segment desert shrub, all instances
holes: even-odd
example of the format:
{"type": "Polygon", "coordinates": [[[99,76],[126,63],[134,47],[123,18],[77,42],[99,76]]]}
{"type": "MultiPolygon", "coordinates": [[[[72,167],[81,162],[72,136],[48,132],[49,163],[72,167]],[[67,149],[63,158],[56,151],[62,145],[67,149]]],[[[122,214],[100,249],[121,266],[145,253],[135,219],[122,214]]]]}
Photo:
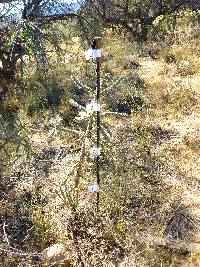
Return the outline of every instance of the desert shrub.
{"type": "MultiPolygon", "coordinates": [[[[2,102],[0,106],[0,113],[4,121],[10,122],[14,122],[17,116],[18,112],[20,108],[21,103],[20,103],[18,98],[14,96],[12,97],[6,95],[2,102]]],[[[11,126],[11,123],[10,124],[11,126]]]]}
{"type": "Polygon", "coordinates": [[[157,17],[149,31],[149,40],[153,41],[162,42],[169,42],[173,40],[175,27],[176,25],[177,15],[175,14],[167,14],[169,15],[161,16],[157,17]]]}
{"type": "Polygon", "coordinates": [[[50,107],[58,107],[60,105],[61,101],[64,91],[64,90],[59,84],[55,83],[51,84],[45,85],[44,90],[46,94],[47,101],[47,105],[50,107]]]}
{"type": "MultiPolygon", "coordinates": [[[[139,122],[130,126],[130,120],[124,120],[123,123],[118,123],[118,125],[112,132],[112,137],[109,144],[107,142],[103,149],[101,167],[101,178],[100,209],[99,218],[96,213],[92,216],[88,211],[95,208],[90,203],[86,205],[84,210],[89,225],[85,222],[77,228],[83,230],[83,236],[80,235],[81,241],[80,249],[86,252],[88,262],[95,266],[99,266],[98,262],[100,258],[102,266],[108,266],[105,264],[116,264],[121,261],[125,254],[127,255],[131,252],[130,239],[135,250],[141,251],[145,250],[147,252],[140,255],[140,261],[159,264],[159,253],[157,252],[148,250],[143,243],[138,241],[137,238],[148,232],[150,227],[152,232],[159,234],[166,228],[169,213],[173,207],[170,206],[173,201],[171,188],[163,182],[163,178],[160,170],[164,168],[157,158],[150,154],[151,139],[155,130],[139,122]],[[112,248],[107,249],[108,241],[112,248]],[[100,246],[95,243],[101,240],[100,246]],[[97,234],[101,228],[101,234],[97,234]],[[116,248],[119,254],[116,254],[116,248]],[[86,250],[83,249],[86,245],[86,250]],[[96,215],[98,220],[95,219],[96,215]]],[[[78,215],[78,223],[82,222],[80,215],[78,215]]]]}
{"type": "Polygon", "coordinates": [[[166,63],[173,63],[177,70],[177,74],[181,75],[182,76],[192,75],[199,72],[199,62],[198,57],[195,57],[195,51],[189,50],[188,49],[181,46],[177,46],[176,45],[172,46],[163,50],[162,51],[160,54],[161,58],[163,58],[164,59],[166,63]]]}
{"type": "Polygon", "coordinates": [[[21,120],[18,115],[14,112],[9,110],[6,110],[0,117],[0,147],[1,155],[0,160],[1,164],[5,167],[8,165],[12,166],[14,162],[18,161],[17,160],[25,157],[25,158],[29,156],[31,150],[30,145],[28,139],[29,130],[26,126],[22,124],[21,120]]]}
{"type": "Polygon", "coordinates": [[[190,112],[193,105],[194,106],[197,102],[196,94],[190,90],[186,89],[184,90],[180,88],[172,92],[169,92],[169,91],[162,95],[161,96],[161,101],[159,105],[161,104],[162,108],[163,107],[167,105],[168,106],[168,110],[171,114],[186,113],[190,112]]]}
{"type": "Polygon", "coordinates": [[[143,98],[143,91],[145,87],[145,83],[144,83],[143,79],[140,78],[138,74],[134,73],[135,74],[129,73],[129,75],[125,76],[124,80],[123,81],[118,87],[119,89],[114,88],[105,92],[104,101],[107,105],[110,110],[114,112],[124,113],[131,114],[132,112],[136,112],[141,109],[145,103],[144,99],[143,98]]]}
{"type": "Polygon", "coordinates": [[[172,45],[172,47],[164,49],[162,51],[160,54],[161,58],[162,58],[168,63],[176,63],[183,59],[183,52],[181,48],[175,46],[174,48],[172,45]]]}
{"type": "Polygon", "coordinates": [[[162,15],[158,17],[157,18],[154,22],[152,26],[149,30],[149,40],[155,42],[155,41],[160,43],[167,44],[171,44],[175,42],[179,42],[180,37],[184,37],[195,38],[199,35],[196,31],[192,31],[192,35],[190,31],[193,27],[195,29],[196,25],[198,25],[199,21],[199,11],[193,11],[186,9],[174,14],[170,14],[163,16],[162,15]]]}
{"type": "Polygon", "coordinates": [[[128,69],[133,69],[134,70],[140,67],[141,66],[137,61],[131,60],[133,61],[129,61],[125,63],[123,67],[125,70],[128,69]]]}
{"type": "Polygon", "coordinates": [[[30,90],[26,93],[25,100],[27,108],[28,115],[32,116],[35,113],[39,113],[44,110],[58,108],[58,107],[61,103],[62,98],[64,93],[64,88],[56,83],[52,83],[48,84],[49,83],[45,84],[39,84],[29,89],[30,90]]]}
{"type": "Polygon", "coordinates": [[[198,96],[194,89],[190,86],[186,86],[183,84],[181,79],[173,80],[171,83],[169,80],[165,81],[161,81],[159,77],[158,81],[156,78],[154,84],[147,85],[147,90],[145,93],[145,97],[147,104],[147,108],[150,108],[154,112],[160,112],[166,116],[172,116],[176,117],[181,116],[185,114],[191,114],[193,109],[198,103],[198,96]]]}
{"type": "Polygon", "coordinates": [[[30,188],[30,182],[16,173],[14,179],[9,176],[5,177],[3,176],[1,180],[2,192],[2,200],[10,206],[9,210],[4,212],[3,217],[0,215],[0,223],[6,223],[6,231],[8,243],[6,241],[3,235],[1,235],[1,248],[6,249],[0,255],[0,261],[3,266],[21,266],[21,264],[30,264],[27,266],[40,266],[40,258],[35,255],[36,256],[30,255],[36,251],[40,251],[50,244],[55,242],[55,238],[52,228],[52,224],[48,220],[48,216],[42,211],[47,202],[39,191],[39,187],[34,188],[30,188]],[[16,253],[12,253],[10,248],[12,248],[16,253]],[[21,253],[23,249],[24,253],[21,253]],[[25,184],[26,190],[24,187],[25,184]]]}

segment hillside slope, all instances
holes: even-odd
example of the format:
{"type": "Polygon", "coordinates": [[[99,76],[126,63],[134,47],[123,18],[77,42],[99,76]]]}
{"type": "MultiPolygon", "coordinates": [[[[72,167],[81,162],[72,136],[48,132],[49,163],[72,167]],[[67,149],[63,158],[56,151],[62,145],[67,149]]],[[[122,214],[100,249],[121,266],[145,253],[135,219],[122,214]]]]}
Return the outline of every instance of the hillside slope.
{"type": "Polygon", "coordinates": [[[86,63],[79,52],[76,59],[66,57],[45,79],[34,77],[21,104],[15,95],[6,106],[20,103],[19,116],[26,128],[21,131],[28,137],[32,150],[27,160],[22,152],[22,158],[9,165],[2,179],[1,203],[2,243],[1,265],[5,267],[10,266],[20,266],[24,261],[27,266],[79,266],[125,266],[148,267],[152,266],[181,267],[193,267],[200,266],[200,190],[200,142],[199,137],[200,115],[200,57],[197,37],[188,37],[187,43],[181,39],[176,44],[155,48],[152,44],[140,46],[120,40],[108,32],[105,36],[104,57],[102,64],[102,135],[100,211],[96,212],[96,195],[86,191],[89,185],[95,181],[94,159],[87,153],[95,141],[95,118],[86,112],[78,110],[76,102],[84,107],[94,94],[95,75],[93,62],[86,63]],[[21,251],[38,254],[27,258],[20,255],[21,251]]]}

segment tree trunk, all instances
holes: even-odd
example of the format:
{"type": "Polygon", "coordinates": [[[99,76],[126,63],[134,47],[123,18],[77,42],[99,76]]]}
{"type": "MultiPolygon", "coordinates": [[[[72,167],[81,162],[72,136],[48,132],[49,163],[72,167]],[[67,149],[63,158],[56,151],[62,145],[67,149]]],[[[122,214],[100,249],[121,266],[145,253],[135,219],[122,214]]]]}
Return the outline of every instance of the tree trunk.
{"type": "Polygon", "coordinates": [[[12,51],[10,51],[3,46],[5,45],[0,43],[0,60],[2,67],[0,67],[0,76],[1,84],[5,82],[4,81],[9,84],[9,83],[14,81],[17,67],[16,68],[17,60],[27,53],[27,49],[19,42],[18,42],[15,43],[13,48],[12,51]]]}
{"type": "Polygon", "coordinates": [[[2,66],[2,68],[0,68],[0,75],[1,79],[4,78],[2,79],[8,80],[13,79],[15,72],[15,64],[14,60],[11,59],[12,57],[10,52],[5,49],[1,44],[0,47],[0,59],[2,66]]]}

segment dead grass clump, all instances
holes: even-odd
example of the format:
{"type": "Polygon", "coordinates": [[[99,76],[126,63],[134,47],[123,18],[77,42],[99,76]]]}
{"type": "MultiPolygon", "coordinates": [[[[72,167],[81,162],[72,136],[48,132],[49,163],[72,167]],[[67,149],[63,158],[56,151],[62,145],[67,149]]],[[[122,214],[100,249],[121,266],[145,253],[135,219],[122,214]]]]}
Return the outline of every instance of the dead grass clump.
{"type": "Polygon", "coordinates": [[[166,79],[165,81],[160,81],[162,80],[155,81],[147,87],[145,94],[145,98],[148,105],[151,109],[156,109],[157,111],[161,111],[168,116],[172,116],[176,117],[184,115],[190,115],[194,109],[198,104],[198,96],[195,91],[196,89],[186,87],[179,81],[170,81],[170,79],[166,79]]]}
{"type": "Polygon", "coordinates": [[[186,61],[188,60],[181,60],[177,65],[177,73],[181,76],[183,77],[196,74],[197,73],[199,73],[200,62],[195,62],[193,58],[192,62],[191,60],[186,61]]]}

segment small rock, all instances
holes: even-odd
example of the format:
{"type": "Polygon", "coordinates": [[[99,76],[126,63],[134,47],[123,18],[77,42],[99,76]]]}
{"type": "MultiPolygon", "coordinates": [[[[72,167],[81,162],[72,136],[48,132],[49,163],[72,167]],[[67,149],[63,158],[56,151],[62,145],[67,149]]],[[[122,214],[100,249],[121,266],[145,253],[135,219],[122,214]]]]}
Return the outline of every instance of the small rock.
{"type": "Polygon", "coordinates": [[[42,258],[45,265],[43,266],[50,266],[55,267],[60,266],[59,264],[64,262],[66,264],[63,266],[68,267],[70,267],[73,259],[74,258],[72,250],[70,247],[70,245],[64,245],[57,243],[43,250],[42,254],[42,258]]]}

